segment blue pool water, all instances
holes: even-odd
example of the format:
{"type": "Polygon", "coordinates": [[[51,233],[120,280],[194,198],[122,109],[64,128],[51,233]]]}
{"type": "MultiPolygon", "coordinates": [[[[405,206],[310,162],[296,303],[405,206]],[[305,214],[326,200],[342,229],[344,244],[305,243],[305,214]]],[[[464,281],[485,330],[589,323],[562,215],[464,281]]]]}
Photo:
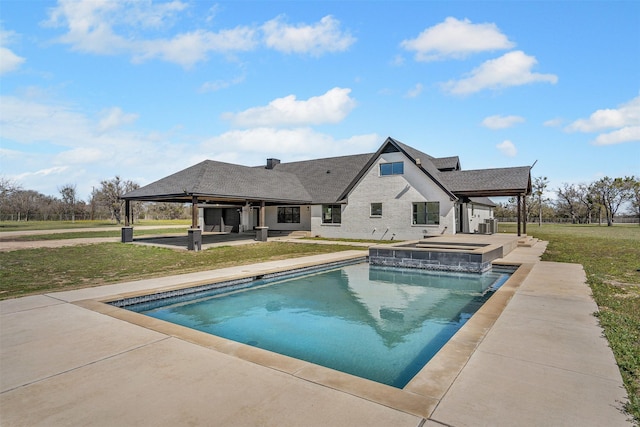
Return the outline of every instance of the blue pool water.
{"type": "Polygon", "coordinates": [[[268,282],[256,280],[251,286],[226,292],[217,291],[190,301],[172,300],[129,306],[125,308],[160,319],[355,375],[402,389],[437,352],[508,277],[508,273],[488,272],[483,274],[443,273],[421,270],[378,267],[360,263],[302,276],[268,282]]]}

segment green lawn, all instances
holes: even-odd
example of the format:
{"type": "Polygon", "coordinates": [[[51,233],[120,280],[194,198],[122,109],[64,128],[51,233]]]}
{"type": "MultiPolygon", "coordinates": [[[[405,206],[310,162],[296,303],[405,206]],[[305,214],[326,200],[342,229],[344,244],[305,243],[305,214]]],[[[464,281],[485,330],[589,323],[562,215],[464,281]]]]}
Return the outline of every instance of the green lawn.
{"type": "MultiPolygon", "coordinates": [[[[74,222],[68,221],[0,221],[0,233],[8,231],[50,230],[59,229],[97,228],[106,227],[119,227],[123,224],[118,224],[114,221],[94,220],[96,221],[82,220],[78,220],[74,222]]],[[[135,222],[135,225],[185,225],[187,228],[190,224],[190,220],[143,220],[135,222]]]]}
{"type": "MultiPolygon", "coordinates": [[[[92,238],[115,237],[121,237],[121,229],[113,230],[109,230],[105,229],[104,231],[72,231],[57,233],[49,233],[45,230],[42,230],[42,234],[33,234],[18,236],[4,237],[0,232],[0,243],[4,241],[32,241],[55,240],[61,240],[81,238],[92,238]]],[[[186,235],[189,226],[185,225],[184,229],[174,228],[142,229],[136,229],[134,226],[134,237],[142,236],[171,234],[176,235],[186,235]]]]}
{"type": "Polygon", "coordinates": [[[104,285],[110,283],[214,269],[260,262],[355,249],[362,250],[363,248],[344,245],[329,245],[271,242],[234,246],[217,247],[198,252],[190,252],[149,246],[109,243],[0,252],[0,299],[11,298],[33,294],[104,285]]]}
{"type": "MultiPolygon", "coordinates": [[[[595,300],[599,308],[597,316],[613,351],[631,400],[626,408],[640,426],[640,226],[631,224],[617,225],[612,227],[593,225],[537,225],[527,224],[527,234],[550,242],[542,259],[548,261],[578,263],[583,265],[595,300]]],[[[515,224],[500,224],[499,232],[515,232],[515,224]]]]}

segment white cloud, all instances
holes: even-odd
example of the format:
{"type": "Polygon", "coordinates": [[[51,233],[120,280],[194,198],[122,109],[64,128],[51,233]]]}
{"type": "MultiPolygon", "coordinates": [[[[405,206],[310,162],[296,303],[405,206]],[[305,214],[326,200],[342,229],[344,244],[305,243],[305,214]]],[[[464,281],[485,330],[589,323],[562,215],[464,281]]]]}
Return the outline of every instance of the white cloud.
{"type": "Polygon", "coordinates": [[[405,97],[410,98],[414,98],[418,96],[422,93],[423,89],[423,85],[419,83],[418,83],[406,93],[405,97]]]}
{"type": "Polygon", "coordinates": [[[616,109],[600,109],[591,114],[588,119],[579,119],[568,125],[564,130],[570,132],[577,132],[592,133],[615,129],[608,133],[603,133],[597,136],[594,142],[595,145],[609,145],[627,142],[633,142],[640,141],[640,95],[621,105],[616,109]]]}
{"type": "Polygon", "coordinates": [[[161,39],[142,41],[132,46],[133,62],[142,62],[149,59],[158,58],[168,62],[176,63],[188,68],[199,62],[206,60],[209,52],[224,53],[242,51],[249,51],[256,46],[255,35],[256,31],[248,27],[239,27],[229,30],[225,30],[215,33],[203,30],[197,30],[192,32],[179,34],[170,39],[161,39]]]}
{"type": "Polygon", "coordinates": [[[16,33],[12,31],[6,31],[0,27],[0,75],[11,72],[16,70],[25,62],[25,58],[19,56],[5,46],[11,44],[16,36],[16,33]]]}
{"type": "Polygon", "coordinates": [[[512,51],[496,59],[486,61],[478,67],[471,71],[468,77],[460,80],[453,80],[444,84],[443,88],[450,93],[463,95],[477,92],[486,89],[498,89],[507,87],[516,86],[539,82],[544,82],[554,84],[558,81],[558,76],[551,74],[546,74],[532,73],[531,68],[538,63],[535,57],[527,55],[521,51],[512,51]]]}
{"type": "Polygon", "coordinates": [[[206,82],[202,84],[199,90],[200,93],[213,92],[227,88],[241,83],[245,80],[245,76],[242,75],[229,80],[218,80],[214,81],[206,82]]]}
{"type": "Polygon", "coordinates": [[[13,71],[17,70],[21,64],[25,62],[25,58],[19,56],[14,53],[9,49],[4,47],[0,47],[0,75],[13,71]]]}
{"type": "Polygon", "coordinates": [[[60,0],[57,6],[50,11],[49,20],[43,24],[53,27],[65,27],[68,32],[58,38],[59,42],[69,44],[74,51],[104,55],[115,54],[130,54],[133,61],[138,62],[156,58],[181,65],[186,68],[206,59],[210,52],[224,53],[251,50],[256,46],[255,30],[248,27],[239,27],[213,32],[199,29],[175,35],[171,38],[145,38],[139,28],[167,29],[179,13],[187,9],[188,5],[179,1],[157,4],[147,1],[84,0],[78,1],[60,0]],[[117,34],[116,28],[126,33],[127,37],[117,34]]]}
{"type": "Polygon", "coordinates": [[[347,50],[355,41],[354,37],[340,29],[340,22],[329,15],[324,17],[317,23],[313,25],[302,24],[296,25],[287,25],[284,21],[284,17],[280,16],[265,23],[262,27],[265,37],[265,42],[267,46],[281,52],[288,53],[308,54],[318,56],[328,52],[339,52],[347,50]]]}
{"type": "Polygon", "coordinates": [[[522,117],[513,115],[505,116],[498,115],[494,115],[485,118],[482,122],[482,125],[490,129],[502,129],[511,127],[526,120],[522,117]]]}
{"type": "Polygon", "coordinates": [[[118,174],[126,175],[130,180],[132,171],[148,178],[160,178],[164,172],[157,169],[158,163],[187,167],[190,153],[182,144],[172,142],[169,134],[145,134],[130,130],[124,131],[117,126],[133,122],[138,116],[124,113],[118,108],[107,109],[95,118],[68,105],[31,99],[2,96],[0,100],[0,133],[3,140],[11,142],[16,148],[1,154],[17,161],[3,162],[3,173],[19,182],[24,187],[52,195],[57,195],[57,186],[73,180],[78,186],[79,194],[90,194],[91,186],[118,174]]]}
{"type": "Polygon", "coordinates": [[[64,145],[75,146],[82,145],[89,133],[90,124],[87,118],[75,111],[70,107],[66,105],[33,101],[10,96],[0,96],[0,127],[2,131],[2,137],[21,143],[48,142],[55,143],[60,140],[64,145]]]}
{"type": "Polygon", "coordinates": [[[273,100],[266,106],[254,107],[238,113],[225,113],[222,118],[229,120],[237,126],[250,127],[301,126],[340,122],[348,115],[355,106],[355,100],[349,96],[351,89],[335,87],[320,96],[312,97],[307,100],[297,100],[295,94],[273,100]]]}
{"type": "Polygon", "coordinates": [[[511,141],[507,140],[506,140],[501,143],[496,145],[496,146],[501,153],[508,157],[515,157],[517,153],[517,150],[515,146],[511,141]]]}
{"type": "Polygon", "coordinates": [[[118,107],[112,107],[111,109],[105,110],[101,113],[101,118],[98,124],[98,128],[99,132],[103,132],[111,130],[119,127],[123,125],[130,124],[134,122],[139,118],[138,114],[132,113],[125,113],[118,107]]]}
{"type": "Polygon", "coordinates": [[[336,139],[330,135],[319,133],[309,128],[279,129],[262,127],[244,130],[233,130],[209,139],[202,144],[201,150],[207,153],[208,157],[221,161],[232,162],[240,162],[247,165],[259,165],[264,163],[266,158],[277,156],[286,161],[290,161],[329,157],[374,151],[379,146],[382,140],[377,134],[358,135],[344,139],[336,139]]]}
{"type": "MultiPolygon", "coordinates": [[[[269,21],[262,25],[242,26],[224,29],[214,32],[206,29],[196,28],[167,37],[153,36],[157,34],[166,34],[178,19],[187,16],[189,4],[178,0],[162,3],[155,3],[150,0],[129,1],[125,0],[59,0],[57,5],[50,10],[48,19],[43,25],[56,28],[64,28],[66,33],[57,38],[58,42],[70,45],[71,49],[79,52],[103,55],[129,55],[134,63],[155,59],[175,63],[187,68],[207,60],[210,53],[229,54],[254,50],[259,44],[260,30],[264,37],[263,41],[267,47],[286,53],[309,54],[318,56],[328,52],[338,52],[346,50],[355,42],[355,38],[340,28],[340,22],[331,16],[326,16],[313,25],[287,25],[281,16],[269,21]]],[[[214,6],[209,12],[215,14],[218,9],[214,6]]],[[[212,14],[204,19],[210,23],[212,14]]]]}
{"type": "Polygon", "coordinates": [[[556,118],[545,121],[543,124],[543,126],[548,127],[560,127],[564,123],[564,119],[560,118],[556,118]]]}
{"type": "Polygon", "coordinates": [[[598,135],[594,142],[595,145],[610,145],[628,142],[640,142],[640,126],[627,126],[609,133],[605,133],[598,135]]]}
{"type": "Polygon", "coordinates": [[[615,109],[600,109],[591,114],[588,119],[581,119],[574,121],[565,129],[569,131],[590,132],[595,132],[607,129],[616,128],[633,125],[640,125],[640,96],[639,96],[615,109]]]}
{"type": "MultiPolygon", "coordinates": [[[[0,98],[0,131],[2,139],[12,144],[12,150],[0,149],[0,155],[9,160],[3,163],[3,174],[24,187],[55,196],[60,185],[71,182],[77,185],[80,197],[90,194],[92,186],[99,185],[100,181],[118,175],[131,179],[142,185],[207,158],[249,165],[263,164],[266,158],[276,156],[288,161],[335,156],[375,151],[383,139],[375,134],[356,135],[349,138],[337,139],[330,135],[319,133],[308,127],[281,129],[265,126],[241,130],[232,130],[215,137],[200,141],[191,139],[189,147],[181,142],[183,134],[175,128],[165,132],[144,133],[120,127],[136,120],[137,115],[124,112],[118,107],[108,108],[97,114],[88,114],[71,106],[55,102],[4,96],[0,98]],[[170,165],[168,170],[157,165],[170,165]]],[[[319,97],[291,104],[313,115],[315,110],[326,121],[331,120],[329,111],[337,109],[345,113],[353,101],[348,96],[349,90],[336,88],[319,97]],[[331,105],[331,99],[338,100],[338,105],[331,105]]]]}
{"type": "Polygon", "coordinates": [[[493,23],[473,24],[468,19],[458,20],[452,17],[448,17],[441,23],[426,29],[415,38],[402,41],[401,46],[407,50],[416,52],[414,57],[418,61],[430,61],[451,58],[463,58],[471,54],[480,52],[509,49],[515,46],[493,23]]]}
{"type": "Polygon", "coordinates": [[[54,167],[43,169],[32,172],[27,172],[19,175],[15,175],[14,179],[19,180],[19,181],[34,177],[39,177],[37,178],[46,177],[52,175],[59,175],[65,172],[69,169],[67,166],[58,166],[54,167]]]}

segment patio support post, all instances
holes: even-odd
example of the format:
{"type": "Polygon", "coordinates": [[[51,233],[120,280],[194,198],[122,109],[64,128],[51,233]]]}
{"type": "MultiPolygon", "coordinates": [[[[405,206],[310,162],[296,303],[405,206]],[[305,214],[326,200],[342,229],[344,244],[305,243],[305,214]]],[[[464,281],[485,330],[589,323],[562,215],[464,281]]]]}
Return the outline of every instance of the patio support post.
{"type": "Polygon", "coordinates": [[[266,223],[265,218],[266,205],[265,201],[261,201],[259,213],[259,225],[256,229],[256,240],[266,242],[268,235],[268,227],[264,224],[266,223]]]}
{"type": "Polygon", "coordinates": [[[517,236],[520,237],[521,235],[521,196],[519,193],[517,196],[517,236]]]}
{"type": "Polygon", "coordinates": [[[526,194],[523,194],[522,201],[523,199],[523,206],[522,210],[523,214],[523,233],[526,237],[527,233],[527,218],[526,199],[526,194]]]}
{"type": "Polygon", "coordinates": [[[197,251],[201,250],[202,244],[202,236],[201,231],[198,227],[198,200],[197,196],[192,196],[192,223],[191,227],[188,231],[187,249],[197,251]]]}
{"type": "Polygon", "coordinates": [[[198,228],[198,200],[197,196],[192,196],[192,221],[191,228],[194,229],[198,228]]]}
{"type": "Polygon", "coordinates": [[[133,242],[133,227],[130,226],[130,219],[131,213],[130,204],[130,200],[126,198],[125,203],[125,223],[121,230],[121,242],[126,243],[133,242]]]}
{"type": "Polygon", "coordinates": [[[126,199],[125,202],[125,227],[129,227],[130,225],[130,200],[126,199]]]}

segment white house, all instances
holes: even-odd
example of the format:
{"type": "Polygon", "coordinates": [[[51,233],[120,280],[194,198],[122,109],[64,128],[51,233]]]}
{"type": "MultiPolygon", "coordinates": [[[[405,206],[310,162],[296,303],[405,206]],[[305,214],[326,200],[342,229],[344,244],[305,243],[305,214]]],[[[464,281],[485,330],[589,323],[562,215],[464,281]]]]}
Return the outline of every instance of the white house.
{"type": "Polygon", "coordinates": [[[268,159],[266,166],[250,167],[207,160],[124,195],[125,201],[139,200],[193,203],[192,227],[205,231],[245,232],[257,230],[259,240],[266,240],[267,233],[299,231],[312,236],[386,240],[411,240],[433,235],[495,231],[492,222],[494,205],[488,196],[522,196],[531,193],[530,166],[462,171],[458,157],[435,158],[391,138],[387,138],[378,151],[374,153],[283,163],[276,159],[268,159]]]}

